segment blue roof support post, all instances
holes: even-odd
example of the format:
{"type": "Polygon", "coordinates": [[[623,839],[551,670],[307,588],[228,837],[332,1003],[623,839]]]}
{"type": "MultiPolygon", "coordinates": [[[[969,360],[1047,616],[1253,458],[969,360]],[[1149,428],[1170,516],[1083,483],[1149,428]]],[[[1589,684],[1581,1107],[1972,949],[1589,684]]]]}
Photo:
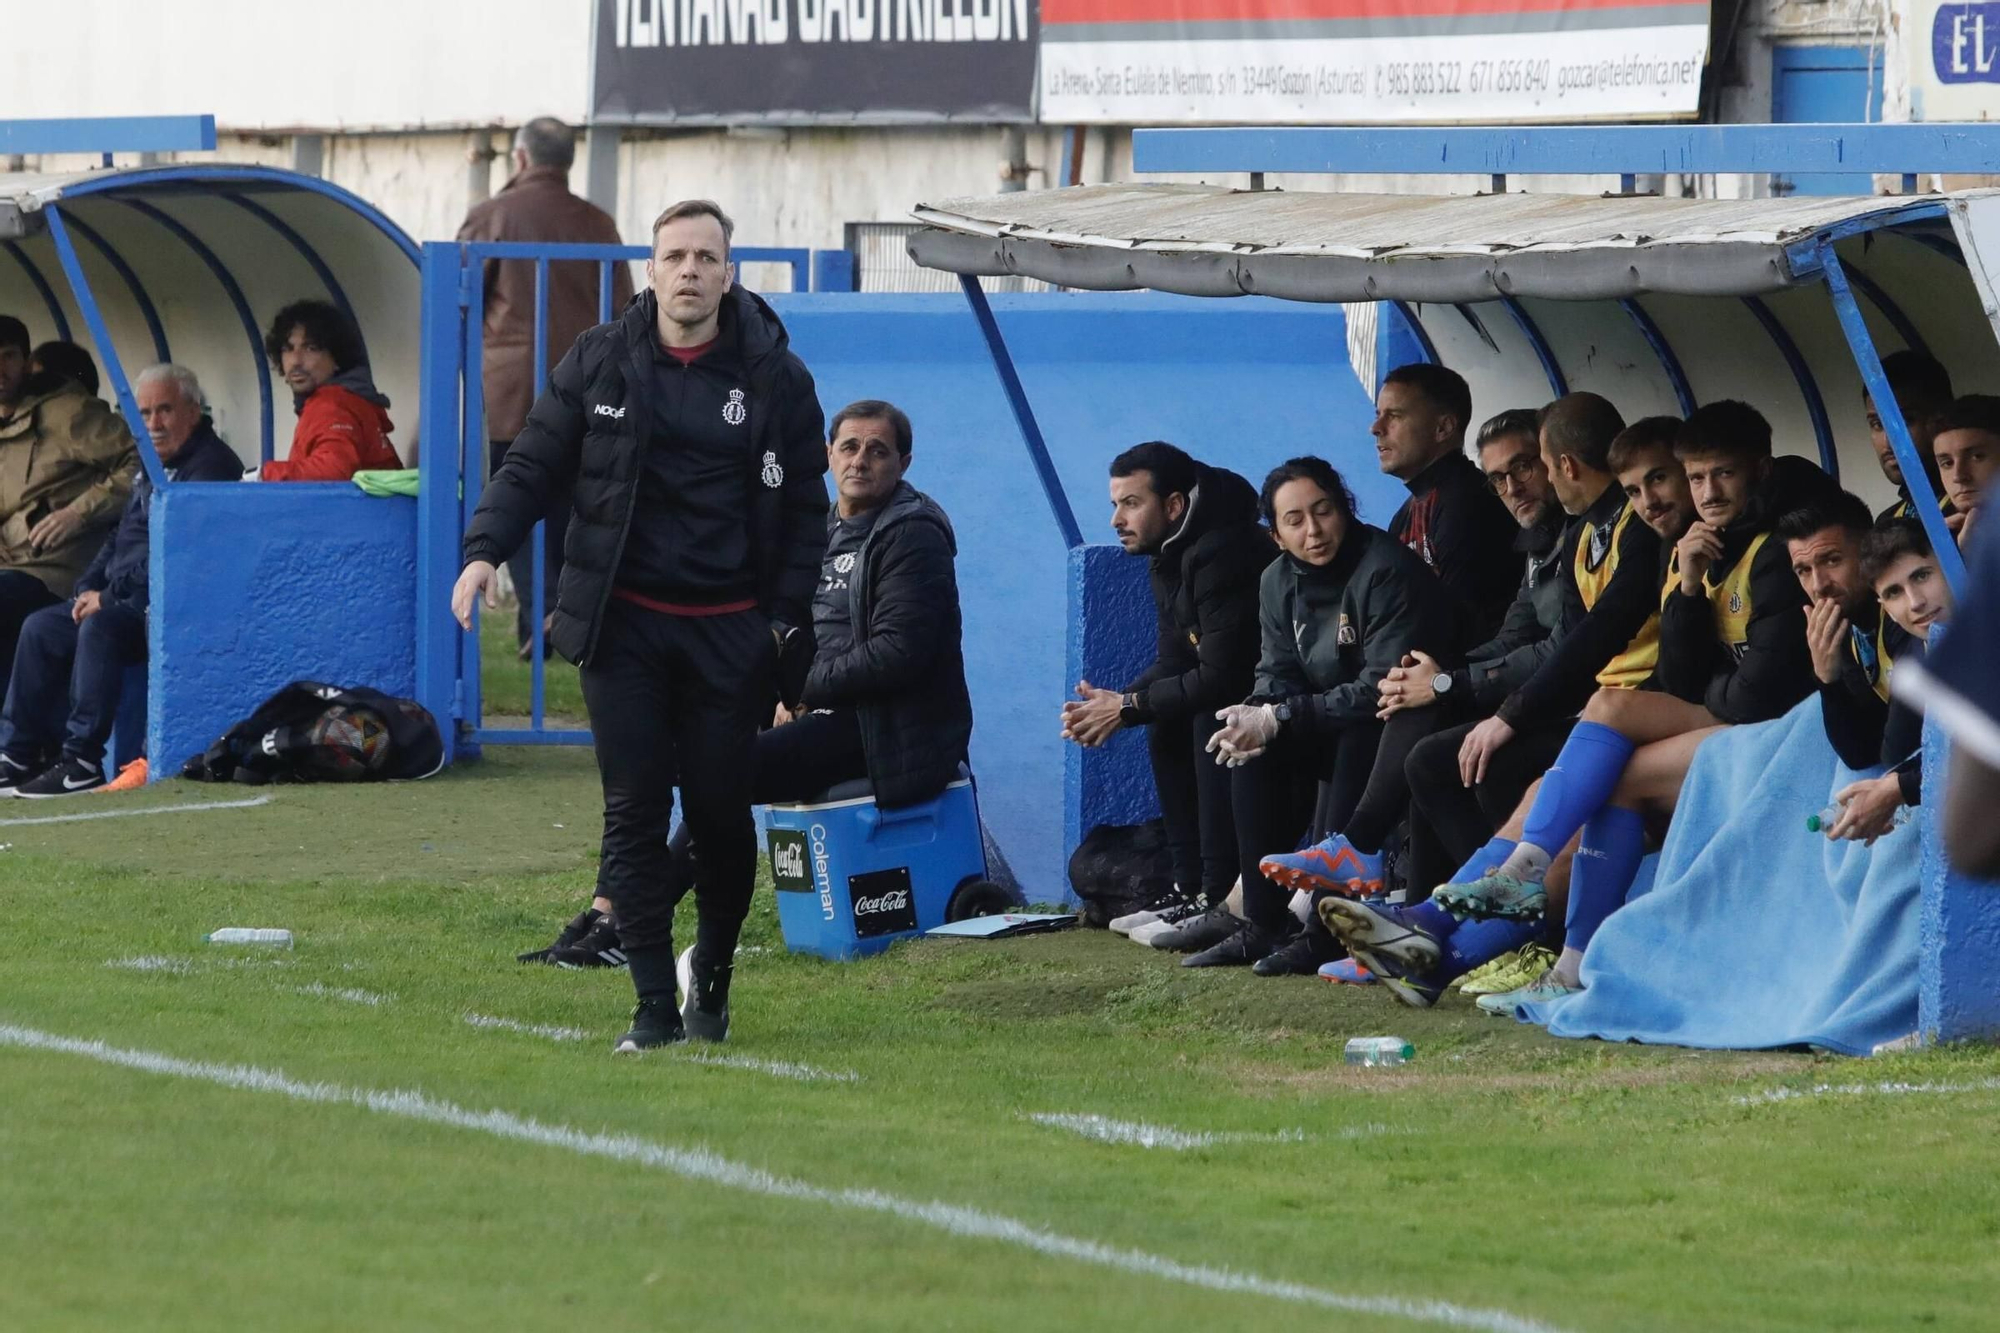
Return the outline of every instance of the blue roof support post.
{"type": "Polygon", "coordinates": [[[167,339],[155,306],[143,284],[122,255],[101,234],[84,222],[81,217],[72,216],[67,219],[68,225],[93,245],[118,275],[128,290],[146,325],[152,342],[156,363],[166,363],[172,360],[167,339]]]}
{"type": "Polygon", "coordinates": [[[1683,367],[1669,341],[1653,319],[1634,298],[1622,298],[1619,303],[1659,361],[1675,395],[1679,409],[1683,416],[1692,412],[1697,405],[1683,367]]]}
{"type": "Polygon", "coordinates": [[[1757,297],[1742,297],[1743,303],[1769,335],[1794,377],[1802,396],[1814,431],[1822,468],[1833,478],[1839,479],[1839,460],[1823,398],[1808,364],[1793,339],[1764,301],[1757,297]]]}
{"type": "Polygon", "coordinates": [[[958,281],[978,324],[1053,517],[1068,550],[1084,545],[1079,527],[1050,456],[1045,441],[978,276],[961,273],[958,281]]]}
{"type": "Polygon", "coordinates": [[[52,287],[40,270],[15,241],[7,241],[0,244],[14,259],[37,291],[46,306],[58,338],[65,341],[71,340],[70,326],[52,287]]]}
{"type": "Polygon", "coordinates": [[[1502,303],[1528,340],[1544,372],[1553,395],[1559,399],[1568,393],[1567,383],[1550,346],[1532,319],[1516,299],[1510,296],[1501,298],[1502,303]]]}
{"type": "MultiPolygon", "coordinates": [[[[484,267],[479,249],[462,250],[453,298],[460,313],[461,335],[455,357],[461,368],[463,413],[459,444],[461,456],[460,514],[458,531],[461,535],[469,526],[491,467],[483,385],[483,325],[484,267]]],[[[459,693],[463,723],[470,728],[470,740],[474,747],[490,739],[480,731],[483,717],[483,651],[480,603],[474,599],[471,630],[458,632],[462,662],[459,693]]]]}
{"type": "Polygon", "coordinates": [[[449,597],[460,571],[461,531],[459,493],[465,477],[462,421],[460,415],[463,332],[460,298],[461,254],[456,243],[425,243],[421,262],[421,400],[417,553],[416,698],[439,722],[447,764],[459,749],[457,686],[461,675],[461,634],[449,615],[449,597]]]}
{"type": "Polygon", "coordinates": [[[76,252],[60,207],[50,206],[43,210],[51,238],[75,300],[101,358],[118,402],[136,442],[141,462],[156,490],[169,484],[160,459],[139,411],[130,383],[76,252]]]}
{"type": "Polygon", "coordinates": [[[1837,317],[1863,381],[1890,442],[1913,506],[1932,544],[1936,560],[1956,598],[1965,595],[1967,574],[1954,534],[1947,528],[1935,489],[1886,376],[1844,268],[1830,240],[1820,245],[1820,266],[1837,317]]]}
{"type": "MultiPolygon", "coordinates": [[[[516,599],[528,596],[530,612],[531,729],[538,732],[544,729],[546,668],[544,648],[546,545],[546,520],[537,520],[530,533],[530,590],[515,589],[516,599]]],[[[550,266],[548,258],[536,259],[533,320],[533,399],[539,400],[546,388],[550,266]]],[[[479,308],[468,312],[468,318],[483,319],[483,284],[479,308]]]]}
{"type": "Polygon", "coordinates": [[[145,200],[120,198],[119,202],[152,220],[175,236],[209,269],[231,301],[250,346],[251,355],[257,368],[262,418],[261,460],[268,463],[274,456],[273,411],[270,366],[256,318],[234,276],[212,249],[177,219],[145,200]]]}

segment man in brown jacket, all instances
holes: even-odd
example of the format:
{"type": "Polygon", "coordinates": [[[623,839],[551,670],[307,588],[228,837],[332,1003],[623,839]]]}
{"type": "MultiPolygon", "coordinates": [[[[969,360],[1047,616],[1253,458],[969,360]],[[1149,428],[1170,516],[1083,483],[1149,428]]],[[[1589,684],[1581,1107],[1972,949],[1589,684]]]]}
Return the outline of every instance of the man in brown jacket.
{"type": "MultiPolygon", "coordinates": [[[[473,207],[457,235],[461,242],[484,241],[620,244],[620,238],[611,216],[568,190],[568,174],[574,158],[574,130],[557,119],[542,117],[530,121],[518,131],[512,153],[515,174],[498,195],[473,207]]],[[[483,378],[490,471],[497,469],[509,444],[520,434],[535,395],[534,356],[535,263],[527,260],[489,260],[484,264],[483,378]]],[[[583,331],[600,323],[600,265],[584,261],[550,264],[545,367],[552,369],[583,331]]],[[[546,518],[544,587],[549,590],[548,607],[561,569],[571,499],[553,495],[546,518]]],[[[516,629],[523,659],[529,654],[532,550],[525,546],[507,562],[520,604],[516,629]]],[[[634,294],[628,263],[612,265],[612,303],[608,318],[615,318],[634,294]]]]}
{"type": "Polygon", "coordinates": [[[0,669],[10,673],[22,623],[31,613],[66,598],[125,505],[139,464],[136,444],[124,419],[79,384],[56,373],[25,375],[29,346],[26,328],[16,319],[0,315],[0,669]]]}

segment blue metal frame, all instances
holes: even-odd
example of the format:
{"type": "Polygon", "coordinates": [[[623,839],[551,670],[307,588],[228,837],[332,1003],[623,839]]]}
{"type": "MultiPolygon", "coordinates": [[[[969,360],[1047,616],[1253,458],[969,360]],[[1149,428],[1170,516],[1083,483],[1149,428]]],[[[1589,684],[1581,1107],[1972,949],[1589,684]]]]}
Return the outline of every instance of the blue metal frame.
{"type": "Polygon", "coordinates": [[[960,277],[961,288],[980,329],[1051,512],[1068,549],[1075,549],[1084,545],[1081,532],[1048,451],[1046,442],[978,277],[964,273],[960,277]]]}
{"type": "Polygon", "coordinates": [[[1845,267],[1843,272],[1853,288],[1867,298],[1881,313],[1902,340],[1906,347],[1927,356],[1931,354],[1927,342],[1897,303],[1873,280],[1859,268],[1845,267]]]}
{"type": "Polygon", "coordinates": [[[114,196],[115,201],[147,217],[179,240],[209,269],[231,301],[250,345],[252,357],[257,367],[261,415],[261,461],[270,462],[274,455],[273,394],[269,362],[264,349],[262,335],[251,307],[229,269],[207,245],[181,222],[147,200],[114,196]]]}
{"type": "Polygon", "coordinates": [[[138,407],[129,382],[69,233],[63,211],[54,205],[43,209],[50,235],[71,290],[104,364],[105,371],[136,442],[141,462],[156,489],[167,484],[164,469],[138,407]]]}
{"type": "Polygon", "coordinates": [[[1568,393],[1567,381],[1548,343],[1533,320],[1515,298],[1505,295],[1500,300],[1529,342],[1543,368],[1553,396],[1559,398],[1568,393]]]}
{"type": "Polygon", "coordinates": [[[460,722],[466,717],[460,692],[466,636],[428,600],[453,586],[461,565],[461,495],[473,471],[467,465],[461,415],[462,365],[446,352],[463,346],[464,307],[460,300],[463,260],[459,244],[435,241],[424,245],[420,265],[421,299],[420,432],[417,552],[418,608],[416,631],[416,697],[439,720],[446,762],[477,751],[460,734],[460,722]]]}
{"type": "Polygon", "coordinates": [[[1744,305],[1764,329],[1787,364],[1801,392],[1814,431],[1822,469],[1837,481],[1840,475],[1838,455],[1823,397],[1809,366],[1790,334],[1761,298],[1751,296],[1741,298],[1744,305]]]}
{"type": "Polygon", "coordinates": [[[1896,458],[1916,512],[1933,546],[1935,558],[1956,598],[1965,596],[1966,570],[1955,537],[1945,523],[1937,495],[1885,373],[1851,286],[1850,278],[1829,239],[1821,248],[1820,263],[1836,316],[1896,458]]]}
{"type": "Polygon", "coordinates": [[[1697,404],[1681,362],[1661,329],[1635,298],[1622,298],[1618,303],[1658,359],[1674,393],[1682,416],[1692,413],[1697,404]]]}
{"type": "Polygon", "coordinates": [[[1857,124],[1472,127],[1428,128],[1351,127],[1345,128],[1250,127],[1137,129],[1133,135],[1133,170],[1142,173],[1250,172],[1510,175],[1761,174],[1773,171],[1858,174],[2000,174],[2000,125],[1883,123],[1857,124]]]}
{"type": "Polygon", "coordinates": [[[54,325],[57,338],[67,341],[71,340],[70,326],[53,289],[46,278],[17,242],[9,240],[0,244],[16,261],[43,300],[54,325]]]}
{"type": "Polygon", "coordinates": [[[0,119],[0,154],[108,154],[115,152],[213,151],[217,144],[215,117],[211,115],[38,119],[0,119]]]}
{"type": "Polygon", "coordinates": [[[1398,300],[1391,303],[1402,316],[1425,354],[1425,360],[1431,364],[1443,364],[1434,343],[1411,304],[1405,301],[1398,300]]]}
{"type": "Polygon", "coordinates": [[[263,205],[240,194],[225,193],[219,196],[261,220],[289,244],[312,269],[333,302],[350,321],[362,345],[363,360],[368,360],[364,330],[341,284],[314,247],[292,226],[263,205]]]}
{"type": "Polygon", "coordinates": [[[92,243],[125,284],[147,326],[154,348],[156,363],[164,363],[172,360],[167,338],[156,309],[143,284],[124,258],[97,230],[86,223],[80,216],[70,215],[66,221],[76,233],[92,243]]]}

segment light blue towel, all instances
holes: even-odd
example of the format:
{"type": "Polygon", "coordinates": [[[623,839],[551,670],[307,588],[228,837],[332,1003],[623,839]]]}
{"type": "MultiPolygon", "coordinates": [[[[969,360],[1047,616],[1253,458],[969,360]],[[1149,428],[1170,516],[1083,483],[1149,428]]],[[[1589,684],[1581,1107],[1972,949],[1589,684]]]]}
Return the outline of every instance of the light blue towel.
{"type": "Polygon", "coordinates": [[[1917,829],[1909,822],[1867,848],[1857,842],[1830,842],[1804,825],[1839,789],[1860,776],[1842,767],[1825,738],[1816,694],[1779,720],[1717,732],[1698,749],[1667,838],[1653,865],[1651,890],[1613,914],[1597,932],[1583,961],[1584,993],[1522,1014],[1557,1035],[1716,1048],[1752,1049],[1807,1045],[1858,1056],[1917,1029],[1919,883],[1917,829]]]}

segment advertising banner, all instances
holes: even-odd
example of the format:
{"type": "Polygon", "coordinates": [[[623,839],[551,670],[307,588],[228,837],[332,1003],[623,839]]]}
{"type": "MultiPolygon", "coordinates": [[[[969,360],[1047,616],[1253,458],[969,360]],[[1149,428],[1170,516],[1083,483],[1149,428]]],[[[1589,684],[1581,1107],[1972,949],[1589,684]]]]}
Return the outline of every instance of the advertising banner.
{"type": "Polygon", "coordinates": [[[1906,49],[1910,58],[1909,66],[1912,119],[1928,121],[1986,121],[2000,115],[2000,2],[1939,3],[1935,0],[1920,0],[1912,6],[1906,49]]]}
{"type": "Polygon", "coordinates": [[[1710,5],[1636,0],[1042,0],[1041,115],[1049,123],[1184,124],[1398,124],[1672,119],[1696,116],[1709,36],[1710,5]]]}
{"type": "Polygon", "coordinates": [[[596,120],[614,123],[919,123],[944,119],[1007,122],[1031,119],[1036,47],[1034,0],[597,0],[592,102],[596,120]]]}

